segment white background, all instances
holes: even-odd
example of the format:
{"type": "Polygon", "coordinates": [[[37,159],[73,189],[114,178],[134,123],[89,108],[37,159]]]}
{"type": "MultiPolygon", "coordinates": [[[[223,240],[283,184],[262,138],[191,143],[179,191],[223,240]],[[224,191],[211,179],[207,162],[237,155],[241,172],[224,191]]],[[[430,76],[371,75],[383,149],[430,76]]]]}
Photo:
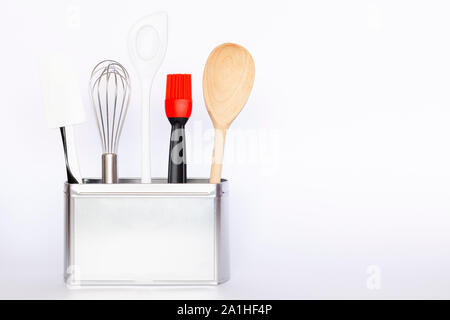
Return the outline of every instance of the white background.
{"type": "Polygon", "coordinates": [[[0,298],[179,298],[183,299],[210,298],[450,298],[450,93],[450,3],[446,1],[245,1],[42,1],[3,1],[0,13],[1,64],[0,171],[0,298]],[[234,42],[244,45],[253,55],[256,66],[256,80],[248,104],[233,124],[230,132],[241,138],[228,140],[223,176],[231,180],[231,227],[232,279],[226,284],[212,288],[154,288],[68,291],[62,283],[63,255],[63,186],[65,170],[59,131],[47,129],[36,64],[38,56],[44,53],[65,52],[71,55],[78,68],[88,119],[87,123],[77,127],[77,143],[83,176],[99,176],[101,150],[95,121],[87,95],[87,83],[91,69],[99,61],[108,58],[122,62],[131,72],[134,94],[119,149],[121,177],[140,175],[139,90],[135,72],[128,57],[126,39],[129,28],[138,18],[158,10],[166,10],[169,15],[169,41],[167,55],[154,83],[152,94],[153,176],[166,176],[170,127],[164,113],[165,77],[166,73],[193,73],[194,110],[187,126],[193,146],[188,152],[188,159],[199,148],[200,157],[189,165],[189,176],[208,176],[212,145],[211,124],[202,99],[201,81],[204,63],[210,51],[221,42],[234,42]],[[200,134],[200,140],[194,138],[194,131],[200,134]]]}

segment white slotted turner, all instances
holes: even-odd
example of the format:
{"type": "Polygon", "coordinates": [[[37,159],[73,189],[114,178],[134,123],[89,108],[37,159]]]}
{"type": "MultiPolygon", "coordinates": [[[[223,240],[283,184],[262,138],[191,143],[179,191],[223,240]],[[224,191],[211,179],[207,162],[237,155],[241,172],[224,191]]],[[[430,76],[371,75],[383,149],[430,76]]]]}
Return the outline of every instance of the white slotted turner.
{"type": "Polygon", "coordinates": [[[44,105],[45,105],[48,125],[51,128],[60,128],[66,162],[67,178],[69,183],[82,183],[82,178],[79,167],[74,136],[73,125],[85,122],[85,112],[79,88],[78,78],[74,68],[69,58],[63,55],[46,55],[39,58],[39,68],[44,105]]]}
{"type": "Polygon", "coordinates": [[[139,76],[141,83],[142,108],[141,143],[142,153],[141,157],[142,165],[142,173],[141,183],[151,183],[151,164],[150,153],[151,149],[150,136],[150,97],[153,80],[165,56],[167,45],[168,23],[167,12],[158,12],[142,18],[136,22],[130,31],[128,38],[128,47],[130,58],[139,76]]]}

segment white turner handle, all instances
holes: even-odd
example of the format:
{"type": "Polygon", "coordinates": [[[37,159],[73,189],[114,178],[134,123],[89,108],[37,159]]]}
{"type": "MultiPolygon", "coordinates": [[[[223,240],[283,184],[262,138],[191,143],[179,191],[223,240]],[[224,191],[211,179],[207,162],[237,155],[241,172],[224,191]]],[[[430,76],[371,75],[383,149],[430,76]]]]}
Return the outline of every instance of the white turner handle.
{"type": "Polygon", "coordinates": [[[142,102],[142,120],[141,131],[142,136],[141,140],[142,146],[142,183],[151,183],[151,164],[150,153],[151,149],[150,128],[150,96],[153,79],[159,68],[165,56],[167,45],[168,22],[167,13],[163,12],[159,12],[139,19],[131,29],[128,38],[128,46],[130,58],[141,80],[142,102]]]}

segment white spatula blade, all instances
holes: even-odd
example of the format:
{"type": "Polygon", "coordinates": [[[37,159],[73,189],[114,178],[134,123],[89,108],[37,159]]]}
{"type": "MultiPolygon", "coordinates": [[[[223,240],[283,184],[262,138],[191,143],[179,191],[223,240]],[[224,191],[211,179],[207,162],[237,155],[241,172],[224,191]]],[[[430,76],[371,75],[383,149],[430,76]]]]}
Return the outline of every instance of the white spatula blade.
{"type": "Polygon", "coordinates": [[[44,104],[46,109],[47,120],[49,128],[55,128],[77,124],[84,122],[86,118],[84,106],[81,97],[77,74],[74,67],[69,58],[63,55],[46,55],[39,58],[39,67],[44,104]]]}

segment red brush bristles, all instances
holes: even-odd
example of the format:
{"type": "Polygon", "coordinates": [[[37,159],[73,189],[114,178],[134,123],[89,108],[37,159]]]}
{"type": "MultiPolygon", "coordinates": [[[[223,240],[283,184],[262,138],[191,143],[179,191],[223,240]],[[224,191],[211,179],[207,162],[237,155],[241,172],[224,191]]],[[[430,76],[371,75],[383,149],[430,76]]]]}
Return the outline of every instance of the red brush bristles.
{"type": "Polygon", "coordinates": [[[167,117],[171,118],[176,117],[185,118],[189,118],[191,114],[192,108],[192,95],[191,78],[191,74],[168,74],[167,77],[166,88],[166,92],[165,109],[167,117]]]}
{"type": "Polygon", "coordinates": [[[185,99],[192,100],[191,78],[191,74],[167,74],[166,95],[166,99],[185,99]]]}

